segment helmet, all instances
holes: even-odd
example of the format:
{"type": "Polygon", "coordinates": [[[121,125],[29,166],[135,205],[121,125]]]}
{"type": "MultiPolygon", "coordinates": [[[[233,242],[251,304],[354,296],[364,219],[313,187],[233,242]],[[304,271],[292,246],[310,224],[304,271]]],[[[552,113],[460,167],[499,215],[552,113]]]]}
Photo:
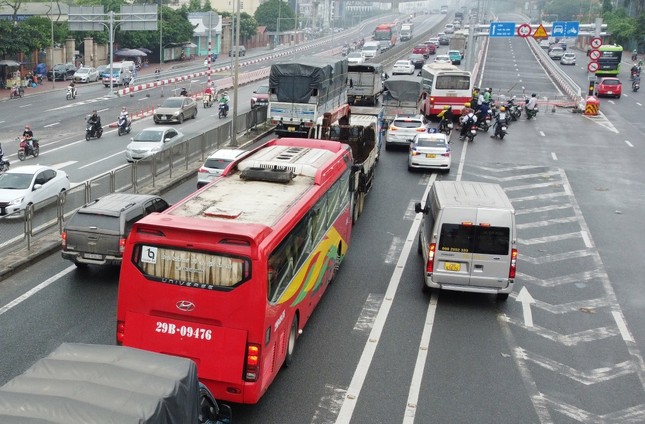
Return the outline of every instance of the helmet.
{"type": "Polygon", "coordinates": [[[538,95],[536,93],[532,93],[531,97],[535,97],[538,95]]]}
{"type": "Polygon", "coordinates": [[[30,129],[30,125],[28,124],[26,124],[25,127],[25,129],[30,129]]]}
{"type": "Polygon", "coordinates": [[[490,93],[491,91],[492,93],[492,88],[488,87],[490,88],[486,88],[486,91],[490,93]]]}
{"type": "Polygon", "coordinates": [[[442,109],[446,110],[450,109],[450,106],[448,105],[446,105],[442,107],[444,108],[442,109]]]}
{"type": "Polygon", "coordinates": [[[500,112],[503,112],[507,109],[503,106],[500,107],[500,112]]]}
{"type": "Polygon", "coordinates": [[[469,103],[465,103],[464,106],[468,108],[472,105],[468,102],[469,103]]]}
{"type": "Polygon", "coordinates": [[[126,111],[126,107],[124,105],[122,108],[122,111],[126,111]]]}

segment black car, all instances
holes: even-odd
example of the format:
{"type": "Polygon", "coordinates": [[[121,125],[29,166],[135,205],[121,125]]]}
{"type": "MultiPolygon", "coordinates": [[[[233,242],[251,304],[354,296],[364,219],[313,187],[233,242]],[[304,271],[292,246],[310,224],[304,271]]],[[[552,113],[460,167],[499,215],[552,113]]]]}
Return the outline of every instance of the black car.
{"type": "Polygon", "coordinates": [[[422,68],[426,61],[424,55],[420,54],[411,54],[408,58],[412,63],[415,67],[415,69],[419,69],[422,68]]]}
{"type": "Polygon", "coordinates": [[[443,34],[445,35],[439,35],[439,44],[442,45],[449,45],[450,43],[450,39],[447,35],[443,34]]]}
{"type": "Polygon", "coordinates": [[[77,69],[74,64],[70,63],[65,64],[59,64],[55,65],[53,69],[50,69],[47,73],[47,78],[50,82],[54,79],[52,74],[55,74],[55,80],[63,80],[72,79],[77,69]]]}

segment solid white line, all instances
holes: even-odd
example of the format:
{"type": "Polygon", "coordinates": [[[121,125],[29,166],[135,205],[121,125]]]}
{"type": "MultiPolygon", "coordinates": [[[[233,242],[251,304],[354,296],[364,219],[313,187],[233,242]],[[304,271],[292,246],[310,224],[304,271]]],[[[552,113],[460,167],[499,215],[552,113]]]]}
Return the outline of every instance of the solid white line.
{"type": "Polygon", "coordinates": [[[627,140],[625,140],[625,143],[630,147],[634,147],[634,145],[627,140]]]}
{"type": "Polygon", "coordinates": [[[413,373],[404,416],[403,420],[403,424],[413,424],[417,407],[421,385],[423,375],[429,348],[430,342],[438,300],[438,290],[432,294],[427,312],[419,350],[415,366],[413,373]]]}
{"type": "Polygon", "coordinates": [[[552,159],[556,161],[558,160],[558,159],[555,152],[551,152],[552,159]]]}
{"type": "Polygon", "coordinates": [[[463,147],[461,155],[456,178],[457,181],[460,181],[463,173],[463,169],[465,162],[465,158],[467,151],[468,146],[468,142],[464,140],[464,147],[463,147]]]}
{"type": "Polygon", "coordinates": [[[52,127],[60,124],[60,122],[54,122],[56,123],[49,124],[44,126],[44,128],[52,127]]]}
{"type": "Polygon", "coordinates": [[[624,341],[629,342],[633,342],[634,340],[629,331],[624,320],[620,311],[611,311],[614,318],[624,341]]]}
{"type": "Polygon", "coordinates": [[[539,134],[543,137],[545,137],[545,133],[543,131],[539,131],[539,134]]]}
{"type": "Polygon", "coordinates": [[[27,104],[19,106],[21,108],[31,107],[33,105],[31,104],[27,104]]]}
{"type": "Polygon", "coordinates": [[[84,168],[92,166],[105,160],[109,159],[118,155],[120,155],[124,154],[125,150],[121,151],[120,151],[114,154],[103,158],[94,162],[92,162],[78,168],[79,169],[84,169],[84,168]]]}
{"type": "Polygon", "coordinates": [[[588,248],[592,248],[594,247],[592,242],[587,232],[585,231],[581,231],[581,235],[585,245],[588,248]]]}
{"type": "MultiPolygon", "coordinates": [[[[421,215],[417,214],[408,234],[404,246],[389,283],[382,303],[377,314],[376,319],[362,353],[351,381],[344,398],[338,415],[335,422],[338,424],[349,424],[350,422],[377,347],[390,310],[394,300],[407,260],[412,249],[416,243],[417,237],[416,237],[421,220],[421,215]]],[[[437,174],[433,174],[424,193],[423,199],[425,200],[437,174]]]]}
{"type": "Polygon", "coordinates": [[[641,106],[643,105],[639,102],[637,102],[635,103],[639,106],[641,106]]]}
{"type": "Polygon", "coordinates": [[[76,269],[76,265],[72,265],[67,268],[61,271],[25,293],[4,306],[0,310],[0,316],[19,304],[26,300],[30,297],[53,283],[62,277],[76,269]]]}

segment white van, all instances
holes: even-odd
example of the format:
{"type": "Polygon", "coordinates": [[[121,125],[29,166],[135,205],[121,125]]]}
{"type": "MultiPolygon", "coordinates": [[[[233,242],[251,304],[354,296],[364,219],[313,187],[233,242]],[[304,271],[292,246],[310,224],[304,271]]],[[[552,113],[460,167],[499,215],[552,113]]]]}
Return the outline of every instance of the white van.
{"type": "Polygon", "coordinates": [[[424,288],[495,294],[502,300],[506,300],[513,289],[516,270],[517,253],[516,240],[515,211],[510,201],[499,184],[473,182],[435,181],[422,208],[420,203],[415,203],[415,212],[424,214],[419,231],[418,249],[424,260],[424,288]]]}
{"type": "MultiPolygon", "coordinates": [[[[112,81],[112,85],[122,85],[126,83],[130,83],[134,74],[135,70],[135,65],[133,61],[124,61],[120,62],[114,62],[112,65],[112,74],[113,72],[112,81]]],[[[106,87],[110,87],[110,80],[108,76],[103,78],[103,82],[106,87]]],[[[106,74],[110,75],[109,74],[110,70],[109,64],[106,69],[106,74]]]]}
{"type": "Polygon", "coordinates": [[[381,51],[381,47],[380,42],[376,41],[372,41],[370,42],[366,42],[363,46],[361,51],[365,60],[367,60],[376,57],[381,51]]]}

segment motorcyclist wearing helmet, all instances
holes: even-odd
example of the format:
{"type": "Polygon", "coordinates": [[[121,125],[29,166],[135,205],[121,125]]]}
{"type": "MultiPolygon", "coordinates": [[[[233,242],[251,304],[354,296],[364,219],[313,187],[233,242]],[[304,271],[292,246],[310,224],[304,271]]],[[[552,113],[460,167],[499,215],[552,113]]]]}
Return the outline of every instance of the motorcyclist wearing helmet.
{"type": "Polygon", "coordinates": [[[33,133],[30,127],[30,125],[26,124],[22,136],[25,141],[26,141],[29,152],[33,151],[33,133]]]}
{"type": "Polygon", "coordinates": [[[499,112],[497,113],[495,117],[495,121],[492,126],[493,130],[493,135],[492,133],[491,137],[495,137],[497,130],[498,126],[502,123],[502,119],[505,123],[506,119],[506,116],[502,117],[501,114],[505,114],[506,110],[506,107],[502,106],[499,107],[499,112]]]}
{"type": "Polygon", "coordinates": [[[446,120],[450,121],[454,119],[454,115],[452,111],[452,107],[448,105],[444,105],[446,106],[443,106],[443,110],[437,115],[441,120],[446,120]]]}
{"type": "Polygon", "coordinates": [[[221,96],[218,101],[221,107],[221,105],[223,105],[226,112],[228,112],[229,108],[229,106],[228,104],[230,99],[227,91],[223,91],[221,96]]]}
{"type": "Polygon", "coordinates": [[[204,95],[207,96],[207,97],[209,104],[212,100],[213,92],[212,83],[208,84],[204,91],[204,95]]]}
{"type": "Polygon", "coordinates": [[[460,140],[464,139],[471,126],[477,123],[477,117],[474,112],[470,107],[470,103],[466,103],[463,111],[462,109],[462,115],[460,119],[461,124],[462,124],[460,132],[460,140]]]}
{"type": "Polygon", "coordinates": [[[73,97],[76,97],[77,92],[76,89],[75,84],[73,80],[71,80],[68,86],[68,88],[70,91],[73,97]]]}
{"type": "Polygon", "coordinates": [[[126,122],[126,126],[130,124],[130,121],[131,119],[126,107],[124,105],[119,116],[119,120],[121,120],[121,118],[125,118],[126,122]]]}
{"type": "Polygon", "coordinates": [[[1,142],[0,145],[0,165],[2,165],[4,163],[3,158],[3,152],[1,142]]]}
{"type": "Polygon", "coordinates": [[[180,92],[180,96],[184,96],[187,97],[188,95],[187,89],[184,87],[183,86],[180,92]]]}
{"type": "Polygon", "coordinates": [[[92,126],[92,134],[96,134],[98,130],[101,126],[101,120],[96,110],[93,110],[92,114],[88,119],[88,124],[89,122],[92,126]]]}

